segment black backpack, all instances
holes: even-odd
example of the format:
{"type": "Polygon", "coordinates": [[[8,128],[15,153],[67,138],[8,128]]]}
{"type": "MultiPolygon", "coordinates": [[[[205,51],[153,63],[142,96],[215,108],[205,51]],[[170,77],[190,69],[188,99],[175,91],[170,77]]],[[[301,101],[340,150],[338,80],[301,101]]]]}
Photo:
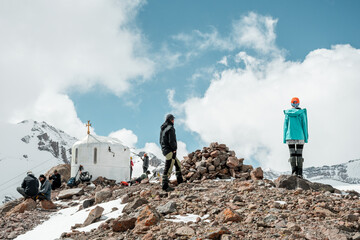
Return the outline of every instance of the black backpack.
{"type": "Polygon", "coordinates": [[[88,171],[83,171],[85,172],[81,172],[79,179],[81,182],[90,182],[92,177],[92,175],[90,175],[88,171]]]}

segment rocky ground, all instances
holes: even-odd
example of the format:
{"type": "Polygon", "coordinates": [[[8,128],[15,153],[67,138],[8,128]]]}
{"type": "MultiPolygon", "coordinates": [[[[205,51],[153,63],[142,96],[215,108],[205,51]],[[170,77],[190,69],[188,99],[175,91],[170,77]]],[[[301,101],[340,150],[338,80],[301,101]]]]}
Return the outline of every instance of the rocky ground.
{"type": "MultiPolygon", "coordinates": [[[[344,194],[328,185],[312,183],[294,176],[281,176],[276,181],[262,180],[261,169],[252,170],[247,164],[246,169],[236,165],[237,159],[231,158],[231,163],[220,164],[215,166],[210,152],[206,150],[209,156],[204,158],[190,154],[189,158],[183,159],[183,164],[187,161],[186,171],[188,176],[183,177],[189,181],[176,187],[175,191],[168,193],[162,191],[159,183],[150,183],[146,181],[129,187],[120,185],[106,179],[97,179],[93,185],[81,185],[75,189],[62,189],[53,193],[53,197],[67,204],[60,204],[53,210],[51,204],[34,205],[30,200],[24,208],[14,207],[18,202],[8,203],[7,207],[0,208],[1,217],[0,230],[0,239],[12,239],[44,221],[53,211],[72,206],[79,206],[79,209],[96,206],[89,214],[85,222],[74,225],[71,231],[62,233],[59,239],[72,239],[76,240],[95,239],[108,239],[112,240],[123,239],[212,239],[323,239],[360,239],[360,200],[358,192],[349,192],[344,194]],[[99,220],[104,209],[97,204],[121,198],[122,204],[126,204],[121,215],[116,218],[108,219],[97,228],[89,232],[84,232],[76,230],[99,220]],[[196,215],[192,222],[172,222],[180,216],[190,215],[196,215]],[[218,180],[208,179],[219,173],[223,176],[228,174],[239,177],[226,180],[218,180]],[[190,164],[189,159],[193,160],[195,156],[197,161],[203,161],[208,163],[190,164]],[[191,178],[197,173],[197,178],[191,178]],[[81,200],[80,203],[72,200],[81,200]]],[[[224,148],[225,153],[229,153],[228,157],[235,157],[233,153],[224,148]]],[[[114,212],[118,209],[115,205],[114,212]]]]}

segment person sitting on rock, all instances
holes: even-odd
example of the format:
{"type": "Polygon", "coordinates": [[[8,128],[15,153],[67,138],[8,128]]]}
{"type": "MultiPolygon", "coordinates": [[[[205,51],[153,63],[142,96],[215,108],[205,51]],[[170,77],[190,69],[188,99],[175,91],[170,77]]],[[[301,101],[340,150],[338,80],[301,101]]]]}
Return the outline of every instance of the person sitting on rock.
{"type": "Polygon", "coordinates": [[[50,183],[42,173],[39,177],[39,180],[41,184],[39,193],[38,194],[36,198],[36,199],[43,200],[51,200],[51,185],[50,183]]]}
{"type": "Polygon", "coordinates": [[[21,187],[17,187],[17,191],[23,196],[26,198],[35,198],[38,193],[39,183],[38,181],[31,171],[29,171],[28,170],[27,175],[24,179],[21,185],[21,187]]]}
{"type": "Polygon", "coordinates": [[[303,163],[304,159],[302,155],[304,144],[308,142],[308,127],[307,112],[305,108],[301,109],[299,106],[300,102],[298,98],[294,97],[291,101],[292,108],[288,110],[284,110],[285,117],[284,126],[284,131],[283,142],[288,144],[289,149],[290,153],[290,157],[289,161],[291,165],[292,170],[292,174],[297,176],[302,177],[303,167],[303,163]]]}
{"type": "Polygon", "coordinates": [[[52,190],[54,190],[60,187],[61,185],[61,176],[58,172],[57,170],[54,170],[53,176],[52,174],[49,178],[49,180],[53,180],[51,186],[52,190]]]}
{"type": "Polygon", "coordinates": [[[176,172],[177,183],[180,184],[183,182],[183,179],[181,171],[181,164],[176,156],[177,150],[177,143],[175,131],[174,126],[174,122],[175,118],[172,114],[168,114],[164,123],[162,124],[160,134],[160,143],[162,150],[162,152],[166,159],[165,166],[162,178],[162,189],[167,192],[175,190],[169,186],[169,178],[171,174],[172,166],[175,166],[176,172]]]}

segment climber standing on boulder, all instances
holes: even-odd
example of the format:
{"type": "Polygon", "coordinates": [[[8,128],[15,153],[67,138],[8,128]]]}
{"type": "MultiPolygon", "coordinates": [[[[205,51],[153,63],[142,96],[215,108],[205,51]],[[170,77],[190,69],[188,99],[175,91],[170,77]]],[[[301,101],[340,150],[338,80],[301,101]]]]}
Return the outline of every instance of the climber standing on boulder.
{"type": "Polygon", "coordinates": [[[160,143],[162,150],[163,155],[166,157],[165,166],[162,178],[162,189],[168,192],[175,189],[169,186],[169,178],[172,173],[168,170],[173,168],[171,167],[175,164],[176,171],[177,183],[180,184],[183,182],[183,179],[181,171],[181,166],[180,162],[176,156],[177,150],[177,143],[175,131],[174,126],[174,121],[175,117],[171,114],[168,114],[164,123],[162,124],[160,134],[160,143]]]}
{"type": "Polygon", "coordinates": [[[36,196],[38,193],[39,183],[37,179],[30,170],[29,172],[28,170],[27,175],[24,179],[21,185],[21,187],[17,187],[17,191],[23,196],[26,198],[31,198],[36,197],[36,196]]]}
{"type": "Polygon", "coordinates": [[[304,144],[308,142],[308,127],[307,112],[305,108],[301,109],[299,106],[300,102],[298,98],[294,97],[291,101],[292,108],[284,111],[285,116],[284,127],[284,133],[283,142],[287,144],[289,148],[290,152],[290,157],[289,161],[291,165],[292,170],[292,174],[302,177],[303,165],[304,158],[302,157],[302,153],[304,144]]]}

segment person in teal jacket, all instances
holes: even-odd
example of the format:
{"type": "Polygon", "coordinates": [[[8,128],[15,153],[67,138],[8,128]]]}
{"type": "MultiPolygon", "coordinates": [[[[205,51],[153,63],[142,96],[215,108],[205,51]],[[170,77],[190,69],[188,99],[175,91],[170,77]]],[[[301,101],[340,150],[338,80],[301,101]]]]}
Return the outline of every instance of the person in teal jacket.
{"type": "Polygon", "coordinates": [[[292,174],[294,174],[302,178],[303,167],[303,163],[304,159],[302,155],[304,144],[308,142],[308,127],[307,112],[305,108],[301,109],[299,106],[300,102],[298,98],[294,97],[291,101],[292,108],[284,111],[285,116],[284,127],[284,131],[283,142],[287,144],[289,148],[290,153],[290,157],[289,161],[291,165],[292,170],[292,174]]]}

